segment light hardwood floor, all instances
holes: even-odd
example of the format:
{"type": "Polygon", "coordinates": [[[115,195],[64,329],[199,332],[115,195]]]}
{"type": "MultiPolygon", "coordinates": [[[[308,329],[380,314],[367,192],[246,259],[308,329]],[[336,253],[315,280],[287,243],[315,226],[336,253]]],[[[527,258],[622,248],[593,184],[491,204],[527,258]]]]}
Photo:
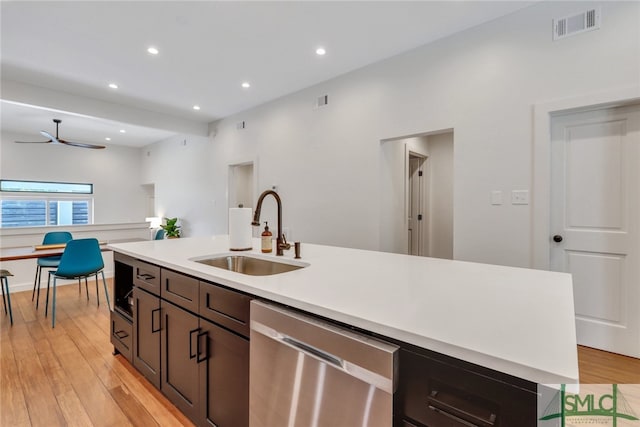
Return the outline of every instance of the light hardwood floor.
{"type": "MultiPolygon", "coordinates": [[[[44,317],[44,291],[42,292],[40,309],[36,312],[30,291],[11,294],[15,323],[11,328],[8,316],[0,315],[0,426],[129,426],[193,426],[171,403],[120,356],[113,356],[109,336],[109,312],[105,304],[104,293],[100,292],[101,306],[97,309],[95,295],[95,282],[89,281],[90,301],[87,302],[84,288],[80,296],[76,285],[59,286],[56,329],[52,329],[50,319],[44,317]]],[[[580,373],[583,383],[640,383],[640,360],[580,347],[579,352],[580,373]]]]}

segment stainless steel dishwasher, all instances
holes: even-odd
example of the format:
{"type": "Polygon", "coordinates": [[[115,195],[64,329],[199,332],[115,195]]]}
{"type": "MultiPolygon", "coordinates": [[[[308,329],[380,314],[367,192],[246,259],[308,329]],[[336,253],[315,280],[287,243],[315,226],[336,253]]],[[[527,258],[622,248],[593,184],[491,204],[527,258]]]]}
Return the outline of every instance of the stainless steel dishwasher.
{"type": "Polygon", "coordinates": [[[395,390],[395,372],[398,347],[274,305],[255,301],[251,302],[250,365],[250,427],[392,427],[393,405],[393,394],[395,390]]]}

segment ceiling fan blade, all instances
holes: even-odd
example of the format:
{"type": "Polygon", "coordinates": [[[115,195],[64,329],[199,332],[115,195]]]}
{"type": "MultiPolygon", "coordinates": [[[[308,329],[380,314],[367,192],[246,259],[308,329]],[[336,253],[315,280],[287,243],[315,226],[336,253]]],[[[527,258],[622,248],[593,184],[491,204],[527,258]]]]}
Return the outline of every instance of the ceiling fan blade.
{"type": "Polygon", "coordinates": [[[68,145],[73,146],[84,148],[97,149],[102,149],[107,148],[104,146],[85,143],[76,142],[61,140],[59,140],[60,143],[68,145]]]}
{"type": "Polygon", "coordinates": [[[13,141],[16,143],[51,143],[52,141],[53,140],[50,140],[46,141],[13,141]]]}
{"type": "Polygon", "coordinates": [[[51,142],[55,144],[59,143],[58,139],[49,133],[41,130],[40,133],[45,137],[49,138],[51,140],[48,142],[51,142]]]}

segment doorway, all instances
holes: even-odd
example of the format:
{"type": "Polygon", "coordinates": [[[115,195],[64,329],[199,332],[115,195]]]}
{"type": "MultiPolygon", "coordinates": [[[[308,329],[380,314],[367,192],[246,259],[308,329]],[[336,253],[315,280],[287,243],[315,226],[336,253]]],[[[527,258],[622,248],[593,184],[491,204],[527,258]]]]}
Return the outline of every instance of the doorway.
{"type": "Polygon", "coordinates": [[[380,250],[388,252],[453,259],[453,158],[454,134],[451,128],[412,136],[394,138],[381,141],[380,172],[380,250]]]}
{"type": "Polygon", "coordinates": [[[253,162],[246,162],[242,163],[236,164],[229,166],[228,193],[229,207],[238,207],[241,205],[246,208],[253,208],[254,182],[254,166],[253,162]]]}
{"type": "Polygon", "coordinates": [[[573,278],[577,338],[579,344],[640,358],[640,106],[634,105],[559,114],[551,118],[550,210],[549,263],[551,270],[571,273],[573,278]]]}

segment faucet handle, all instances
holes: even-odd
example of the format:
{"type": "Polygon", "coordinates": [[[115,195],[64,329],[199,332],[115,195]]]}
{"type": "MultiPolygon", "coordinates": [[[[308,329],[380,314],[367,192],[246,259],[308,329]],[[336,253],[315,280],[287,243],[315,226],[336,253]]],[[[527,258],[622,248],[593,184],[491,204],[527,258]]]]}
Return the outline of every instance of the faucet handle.
{"type": "Polygon", "coordinates": [[[280,245],[281,248],[285,250],[289,250],[291,248],[291,244],[287,242],[285,234],[283,232],[282,237],[282,242],[280,245]]]}

